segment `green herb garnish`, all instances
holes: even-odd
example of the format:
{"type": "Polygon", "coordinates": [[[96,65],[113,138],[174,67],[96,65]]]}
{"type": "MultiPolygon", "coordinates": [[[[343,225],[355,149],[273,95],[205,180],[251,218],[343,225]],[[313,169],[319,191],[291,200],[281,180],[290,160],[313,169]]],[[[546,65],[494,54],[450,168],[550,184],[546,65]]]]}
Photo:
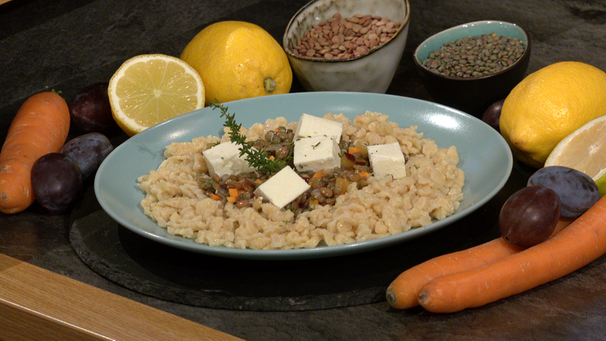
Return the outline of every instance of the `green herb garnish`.
{"type": "Polygon", "coordinates": [[[246,141],[246,136],[242,135],[240,132],[242,125],[237,123],[235,119],[235,114],[231,114],[227,112],[228,108],[218,103],[212,102],[209,105],[214,109],[221,109],[221,114],[220,116],[226,119],[224,126],[230,129],[229,134],[230,140],[240,146],[240,157],[244,156],[249,165],[261,172],[273,174],[278,172],[287,165],[285,160],[270,159],[264,148],[260,149],[255,148],[253,143],[246,141]]]}

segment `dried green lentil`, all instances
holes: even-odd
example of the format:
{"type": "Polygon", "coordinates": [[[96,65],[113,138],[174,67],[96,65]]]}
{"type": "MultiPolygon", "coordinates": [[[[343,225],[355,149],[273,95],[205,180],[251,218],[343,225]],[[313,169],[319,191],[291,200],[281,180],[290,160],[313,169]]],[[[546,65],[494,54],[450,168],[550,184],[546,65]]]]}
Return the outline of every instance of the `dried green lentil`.
{"type": "Polygon", "coordinates": [[[498,72],[512,65],[521,58],[525,50],[524,43],[518,38],[506,37],[493,33],[476,36],[470,36],[446,43],[438,49],[430,53],[428,57],[423,63],[424,67],[434,72],[449,76],[467,78],[485,76],[498,72]]]}

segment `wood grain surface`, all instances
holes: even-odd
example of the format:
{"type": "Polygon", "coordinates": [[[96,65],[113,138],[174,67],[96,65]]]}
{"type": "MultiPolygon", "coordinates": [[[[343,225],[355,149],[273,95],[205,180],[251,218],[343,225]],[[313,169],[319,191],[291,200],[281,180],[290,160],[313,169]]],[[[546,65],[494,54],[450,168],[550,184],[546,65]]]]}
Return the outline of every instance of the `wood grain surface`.
{"type": "Polygon", "coordinates": [[[128,299],[4,255],[0,253],[0,320],[0,340],[8,341],[17,340],[26,340],[30,341],[75,340],[85,341],[92,340],[207,340],[215,341],[222,340],[230,341],[241,339],[128,299]]]}

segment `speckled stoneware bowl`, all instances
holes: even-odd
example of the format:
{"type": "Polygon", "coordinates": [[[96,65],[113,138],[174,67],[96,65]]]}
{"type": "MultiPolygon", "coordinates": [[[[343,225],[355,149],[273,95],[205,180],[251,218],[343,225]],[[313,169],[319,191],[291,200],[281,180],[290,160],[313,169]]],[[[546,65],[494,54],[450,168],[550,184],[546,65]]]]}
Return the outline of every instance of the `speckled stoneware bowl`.
{"type": "Polygon", "coordinates": [[[402,56],[407,38],[409,27],[410,8],[408,0],[315,0],[310,2],[297,12],[288,25],[283,38],[283,46],[287,54],[296,77],[305,89],[309,91],[357,91],[364,92],[385,93],[391,82],[402,56]],[[296,55],[293,51],[293,46],[297,44],[297,39],[301,37],[315,25],[329,19],[337,12],[341,14],[342,18],[352,17],[357,14],[379,16],[387,18],[400,23],[400,27],[393,37],[379,47],[360,57],[338,60],[312,59],[296,55]]]}
{"type": "Polygon", "coordinates": [[[531,48],[530,39],[526,31],[516,24],[500,21],[491,21],[487,20],[468,23],[453,27],[440,32],[428,38],[419,45],[414,54],[414,62],[423,80],[425,87],[430,95],[436,102],[464,111],[477,117],[481,117],[485,110],[493,103],[506,97],[513,88],[525,77],[530,57],[531,48]],[[526,48],[522,56],[515,63],[499,72],[485,76],[466,78],[442,75],[431,71],[422,65],[432,51],[439,49],[444,44],[464,37],[481,35],[488,33],[495,33],[505,37],[518,38],[523,42],[526,48]]]}

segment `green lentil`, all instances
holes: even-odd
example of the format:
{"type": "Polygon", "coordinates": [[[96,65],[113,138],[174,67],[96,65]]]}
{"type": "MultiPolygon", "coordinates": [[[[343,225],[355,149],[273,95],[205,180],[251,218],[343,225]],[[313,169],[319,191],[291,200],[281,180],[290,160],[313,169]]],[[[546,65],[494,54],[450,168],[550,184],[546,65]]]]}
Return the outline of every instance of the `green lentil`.
{"type": "Polygon", "coordinates": [[[498,72],[512,65],[521,58],[525,50],[524,43],[518,38],[506,37],[493,33],[476,36],[470,36],[446,43],[438,49],[430,53],[427,59],[423,62],[423,66],[429,70],[438,73],[449,76],[467,78],[485,76],[498,72]]]}

